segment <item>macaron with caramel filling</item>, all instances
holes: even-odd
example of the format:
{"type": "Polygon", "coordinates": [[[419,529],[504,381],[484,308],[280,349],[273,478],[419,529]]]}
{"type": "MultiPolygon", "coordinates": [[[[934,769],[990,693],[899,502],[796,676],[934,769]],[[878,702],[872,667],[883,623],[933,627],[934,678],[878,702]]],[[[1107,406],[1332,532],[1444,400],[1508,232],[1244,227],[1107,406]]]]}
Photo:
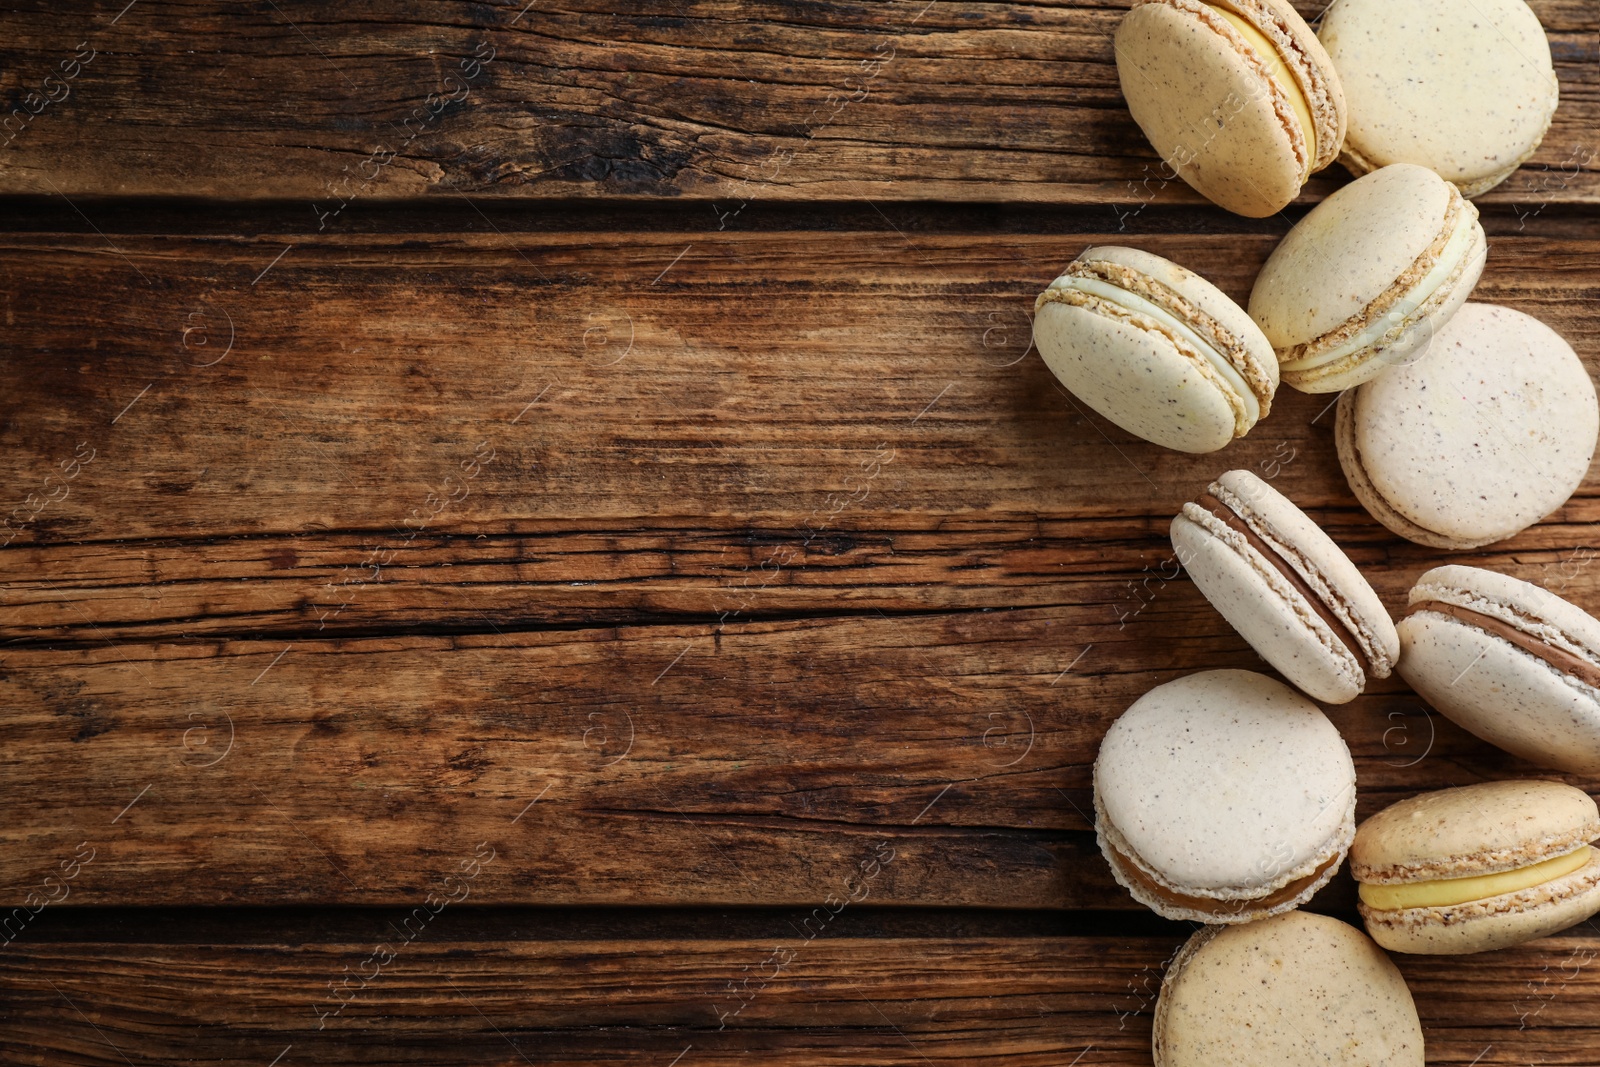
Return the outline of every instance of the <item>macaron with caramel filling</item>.
{"type": "Polygon", "coordinates": [[[1350,854],[1352,873],[1359,884],[1358,909],[1373,940],[1391,951],[1427,954],[1463,954],[1504,948],[1553,934],[1600,912],[1600,852],[1588,844],[1600,835],[1600,812],[1589,795],[1564,783],[1536,780],[1491,782],[1425,793],[1385,808],[1361,824],[1350,854]]]}
{"type": "Polygon", "coordinates": [[[1468,302],[1440,328],[1424,354],[1339,396],[1334,433],[1337,455],[1352,492],[1371,515],[1395,534],[1431,547],[1460,550],[1479,547],[1511,537],[1566,504],[1588,472],[1600,433],[1600,408],[1588,369],[1561,335],[1533,317],[1510,308],[1468,302]]]}
{"type": "Polygon", "coordinates": [[[1361,573],[1324,531],[1290,501],[1250,470],[1233,470],[1222,475],[1196,500],[1186,504],[1170,525],[1176,557],[1204,596],[1262,657],[1308,695],[1332,703],[1349,702],[1363,690],[1369,679],[1388,677],[1399,654],[1399,638],[1383,604],[1361,573]]]}
{"type": "Polygon", "coordinates": [[[1335,873],[1354,835],[1355,771],[1349,751],[1336,728],[1316,705],[1279,681],[1245,670],[1217,670],[1188,675],[1156,687],[1137,700],[1107,731],[1093,768],[1097,839],[1115,877],[1134,898],[1167,918],[1226,924],[1247,922],[1292,910],[1311,898],[1335,873]]]}
{"type": "Polygon", "coordinates": [[[1423,573],[1408,594],[1408,609],[1396,627],[1402,644],[1398,672],[1433,708],[1476,736],[1541,767],[1581,774],[1600,774],[1600,620],[1544,588],[1498,572],[1450,564],[1423,573]]]}

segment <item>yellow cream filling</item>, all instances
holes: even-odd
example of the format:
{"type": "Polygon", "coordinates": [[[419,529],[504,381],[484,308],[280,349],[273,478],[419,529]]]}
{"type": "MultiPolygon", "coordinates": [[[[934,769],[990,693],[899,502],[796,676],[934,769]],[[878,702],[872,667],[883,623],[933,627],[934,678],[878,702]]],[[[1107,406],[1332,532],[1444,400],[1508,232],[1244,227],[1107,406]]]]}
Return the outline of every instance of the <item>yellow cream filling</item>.
{"type": "Polygon", "coordinates": [[[1585,845],[1572,852],[1522,868],[1486,875],[1387,885],[1362,883],[1359,887],[1359,896],[1363,903],[1376,910],[1389,911],[1423,907],[1441,907],[1481,900],[1533,887],[1556,879],[1580,869],[1590,862],[1592,847],[1585,845]]]}
{"type": "Polygon", "coordinates": [[[1318,154],[1315,127],[1309,103],[1299,84],[1277,47],[1260,31],[1234,12],[1212,5],[1214,11],[1228,20],[1245,38],[1248,44],[1268,63],[1273,79],[1286,93],[1303,130],[1305,138],[1308,173],[1318,154]]]}

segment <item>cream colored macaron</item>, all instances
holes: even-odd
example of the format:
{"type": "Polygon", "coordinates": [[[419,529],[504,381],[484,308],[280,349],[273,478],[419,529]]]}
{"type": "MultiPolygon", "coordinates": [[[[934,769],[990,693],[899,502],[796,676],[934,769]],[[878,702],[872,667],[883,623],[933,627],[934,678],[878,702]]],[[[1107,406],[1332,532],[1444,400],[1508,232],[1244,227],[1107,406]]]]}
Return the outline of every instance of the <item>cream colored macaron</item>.
{"type": "Polygon", "coordinates": [[[1407,163],[1379,169],[1334,192],[1295,226],[1273,252],[1256,278],[1248,309],[1277,352],[1283,382],[1306,393],[1336,392],[1366,382],[1390,367],[1407,363],[1465,303],[1484,268],[1487,244],[1476,207],[1433,171],[1407,163]]]}
{"type": "Polygon", "coordinates": [[[1394,963],[1362,932],[1329,916],[1294,912],[1243,926],[1207,927],[1193,934],[1166,971],[1153,1018],[1152,1049],[1155,1067],[1356,1067],[1423,1067],[1424,1037],[1411,993],[1394,963]]]}
{"type": "Polygon", "coordinates": [[[1352,873],[1360,884],[1358,908],[1372,937],[1387,949],[1412,953],[1462,954],[1503,948],[1553,934],[1600,912],[1600,852],[1588,845],[1600,835],[1600,812],[1588,794],[1560,782],[1524,780],[1492,782],[1426,793],[1387,807],[1361,824],[1350,853],[1352,873]]]}
{"type": "Polygon", "coordinates": [[[1397,627],[1402,646],[1399,673],[1435,709],[1476,736],[1541,767],[1588,775],[1600,773],[1600,620],[1542,587],[1496,571],[1450,564],[1423,573],[1408,595],[1409,608],[1397,627]]]}
{"type": "Polygon", "coordinates": [[[1534,153],[1546,133],[1557,104],[1559,88],[1546,35],[1533,11],[1521,0],[1339,0],[1328,8],[1318,33],[1345,87],[1349,116],[1342,160],[1356,175],[1400,161],[1429,167],[1469,196],[1477,196],[1502,182],[1534,153]]]}
{"type": "Polygon", "coordinates": [[[1467,303],[1438,331],[1425,354],[1407,366],[1393,368],[1339,398],[1335,430],[1338,458],[1354,495],[1376,520],[1398,535],[1437,549],[1470,549],[1509,538],[1564,505],[1587,475],[1600,430],[1600,409],[1588,371],[1564,339],[1532,316],[1494,305],[1467,303]]]}
{"type": "Polygon", "coordinates": [[[1119,427],[1153,443],[1184,452],[1201,453],[1217,450],[1246,433],[1268,412],[1278,384],[1278,363],[1269,343],[1246,311],[1204,278],[1158,255],[1118,245],[1086,248],[1035,301],[1034,339],[1047,366],[1070,392],[1119,427]]]}
{"type": "Polygon", "coordinates": [[[1275,214],[1294,199],[1310,174],[1335,160],[1345,135],[1345,101],[1334,67],[1313,33],[1287,0],[1145,0],[1134,7],[1117,28],[1115,50],[1120,84],[1131,114],[1165,162],[1192,187],[1222,207],[1253,218],[1275,214]]]}
{"type": "Polygon", "coordinates": [[[1369,678],[1387,678],[1401,650],[1393,622],[1372,587],[1334,542],[1299,508],[1250,470],[1223,473],[1195,502],[1186,503],[1170,527],[1177,560],[1209,601],[1266,661],[1311,697],[1333,703],[1346,703],[1361,693],[1369,678]]]}
{"type": "Polygon", "coordinates": [[[1117,881],[1142,903],[1165,917],[1213,923],[1239,923],[1286,912],[1305,902],[1334,875],[1354,834],[1355,773],[1351,756],[1338,731],[1317,706],[1279,681],[1244,670],[1215,670],[1185,676],[1152,689],[1126,710],[1105,734],[1094,766],[1094,799],[1098,841],[1117,881]]]}

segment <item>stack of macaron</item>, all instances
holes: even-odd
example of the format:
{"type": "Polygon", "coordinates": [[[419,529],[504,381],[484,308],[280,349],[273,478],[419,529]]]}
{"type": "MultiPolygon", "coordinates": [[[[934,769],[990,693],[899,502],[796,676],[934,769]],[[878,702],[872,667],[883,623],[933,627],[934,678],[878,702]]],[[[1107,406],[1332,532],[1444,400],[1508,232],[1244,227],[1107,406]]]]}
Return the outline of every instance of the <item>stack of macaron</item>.
{"type": "MultiPolygon", "coordinates": [[[[1562,336],[1527,313],[1469,301],[1489,251],[1473,198],[1506,179],[1540,144],[1556,106],[1557,86],[1545,33],[1523,0],[1339,0],[1314,32],[1286,0],[1137,0],[1115,33],[1117,73],[1131,114],[1174,175],[1223,208],[1255,218],[1279,213],[1314,173],[1338,159],[1355,177],[1295,223],[1261,269],[1245,307],[1198,274],[1145,250],[1105,245],[1086,248],[1036,300],[1035,339],[1047,367],[1074,396],[1132,435],[1195,455],[1220,450],[1268,416],[1279,382],[1306,393],[1338,393],[1334,448],[1353,495],[1390,532],[1433,549],[1465,550],[1508,539],[1562,507],[1585,478],[1600,438],[1600,404],[1585,366],[1562,336]]],[[[1222,616],[1285,681],[1244,670],[1212,670],[1167,681],[1138,698],[1106,732],[1094,766],[1095,833],[1116,881],[1157,914],[1204,924],[1169,966],[1153,1022],[1156,1065],[1347,1063],[1422,1064],[1423,1038],[1410,992],[1385,952],[1456,954],[1502,948],[1557,932],[1600,911],[1600,809],[1582,789],[1546,779],[1483,782],[1411,796],[1356,825],[1356,770],[1341,733],[1316,702],[1346,704],[1375,680],[1398,675],[1441,713],[1484,740],[1552,772],[1600,773],[1600,620],[1541,587],[1481,568],[1442,565],[1419,576],[1398,625],[1358,568],[1306,513],[1252,471],[1228,470],[1171,520],[1175,558],[1222,616]],[[1367,932],[1299,910],[1349,859],[1367,932]],[[1340,1008],[1306,1013],[1317,1000],[1340,1008]]]]}

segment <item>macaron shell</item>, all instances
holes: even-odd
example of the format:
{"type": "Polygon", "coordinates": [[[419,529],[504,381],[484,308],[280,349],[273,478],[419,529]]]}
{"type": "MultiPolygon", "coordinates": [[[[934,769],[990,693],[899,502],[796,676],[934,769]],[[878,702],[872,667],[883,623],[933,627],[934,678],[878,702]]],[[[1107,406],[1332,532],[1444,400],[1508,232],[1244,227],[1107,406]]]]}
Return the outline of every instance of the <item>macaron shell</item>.
{"type": "Polygon", "coordinates": [[[1508,538],[1564,505],[1587,473],[1600,429],[1600,409],[1587,371],[1564,339],[1535,318],[1507,308],[1469,302],[1440,330],[1426,354],[1412,365],[1394,368],[1342,398],[1353,400],[1349,426],[1341,419],[1338,450],[1352,488],[1377,518],[1400,535],[1439,547],[1474,547],[1508,538]],[[1409,526],[1397,528],[1385,513],[1396,512],[1409,526]],[[1382,506],[1372,507],[1366,493],[1379,497],[1382,506]],[[1425,541],[1411,526],[1433,535],[1425,541]]]}
{"type": "Polygon", "coordinates": [[[1390,531],[1416,543],[1447,550],[1466,550],[1488,542],[1450,538],[1418,526],[1391,507],[1371,482],[1363,466],[1357,443],[1357,390],[1344,392],[1337,400],[1334,438],[1336,455],[1351,491],[1366,511],[1390,531]]]}
{"type": "Polygon", "coordinates": [[[1567,645],[1574,654],[1600,658],[1600,620],[1540,585],[1497,571],[1448,563],[1431,569],[1418,578],[1408,595],[1408,605],[1430,600],[1439,600],[1496,616],[1525,629],[1535,630],[1559,644],[1567,645]]]}
{"type": "Polygon", "coordinates": [[[1367,632],[1372,646],[1370,652],[1376,677],[1386,677],[1399,655],[1399,640],[1387,609],[1366,578],[1322,528],[1293,503],[1251,470],[1243,469],[1223,473],[1217,481],[1249,518],[1266,528],[1269,541],[1284,546],[1301,557],[1307,569],[1320,577],[1320,581],[1310,579],[1314,587],[1325,583],[1332,597],[1342,600],[1354,622],[1367,632]]]}
{"type": "Polygon", "coordinates": [[[1248,671],[1220,670],[1185,676],[1151,690],[1133,704],[1108,730],[1097,756],[1094,781],[1097,813],[1112,824],[1147,867],[1179,891],[1222,898],[1255,894],[1309,875],[1334,854],[1342,854],[1353,834],[1354,765],[1338,730],[1316,706],[1278,681],[1248,671]]]}
{"type": "Polygon", "coordinates": [[[1600,853],[1587,866],[1562,878],[1521,892],[1445,908],[1417,908],[1388,912],[1375,911],[1363,904],[1357,905],[1369,933],[1378,944],[1391,951],[1421,954],[1458,955],[1502,949],[1551,935],[1584,921],[1600,911],[1600,853]]]}
{"type": "Polygon", "coordinates": [[[1248,217],[1267,217],[1282,209],[1299,193],[1308,164],[1297,153],[1289,121],[1274,107],[1269,77],[1211,22],[1222,23],[1221,16],[1205,13],[1203,4],[1175,0],[1140,4],[1124,17],[1114,37],[1119,81],[1130,112],[1158,153],[1192,187],[1221,207],[1248,217]]]}
{"type": "Polygon", "coordinates": [[[1442,714],[1480,739],[1542,767],[1583,774],[1600,772],[1600,695],[1502,638],[1445,616],[1425,612],[1403,617],[1397,626],[1402,650],[1397,672],[1419,695],[1442,714]]]}
{"type": "Polygon", "coordinates": [[[1207,453],[1222,448],[1234,439],[1237,419],[1223,389],[1158,330],[1146,329],[1073,305],[1047,301],[1035,316],[1035,339],[1044,362],[1071,394],[1124,430],[1152,443],[1186,453],[1207,453]]]}
{"type": "Polygon", "coordinates": [[[1366,678],[1358,663],[1299,593],[1235,531],[1214,532],[1180,513],[1172,522],[1171,537],[1177,559],[1208,601],[1256,652],[1302,691],[1319,700],[1339,705],[1353,699],[1363,690],[1366,678]]]}
{"type": "Polygon", "coordinates": [[[1397,968],[1374,943],[1351,926],[1326,916],[1295,912],[1243,926],[1205,928],[1194,935],[1167,969],[1153,1019],[1152,1052],[1156,1067],[1324,1067],[1330,1063],[1420,1067],[1424,1062],[1424,1038],[1412,997],[1397,968]]]}
{"type": "Polygon", "coordinates": [[[1568,852],[1600,836],[1600,813],[1593,798],[1578,788],[1557,781],[1526,779],[1489,782],[1426,792],[1393,804],[1363,821],[1349,855],[1352,874],[1360,881],[1387,884],[1474,876],[1517,869],[1568,852]]]}
{"type": "Polygon", "coordinates": [[[1262,409],[1267,407],[1279,383],[1279,370],[1277,356],[1270,342],[1247,311],[1206,278],[1166,258],[1138,249],[1122,246],[1092,246],[1080,254],[1076,259],[1108,262],[1136,271],[1170,290],[1214,320],[1245,348],[1267,386],[1262,409]]]}
{"type": "Polygon", "coordinates": [[[1480,225],[1475,227],[1470,252],[1455,277],[1447,280],[1415,314],[1385,332],[1383,350],[1375,354],[1369,350],[1364,350],[1325,365],[1306,370],[1284,373],[1284,380],[1298,390],[1311,393],[1339,392],[1366,383],[1394,366],[1405,366],[1425,356],[1439,330],[1466,304],[1486,265],[1487,239],[1480,225]]]}
{"type": "Polygon", "coordinates": [[[1257,277],[1247,307],[1275,350],[1283,350],[1311,342],[1361,313],[1403,275],[1440,235],[1451,201],[1450,186],[1429,170],[1412,165],[1399,165],[1374,172],[1335,191],[1298,222],[1268,258],[1257,277]]]}
{"type": "Polygon", "coordinates": [[[1233,10],[1272,39],[1276,36],[1268,28],[1274,23],[1288,37],[1287,47],[1280,47],[1308,102],[1316,129],[1316,140],[1311,167],[1313,174],[1337,160],[1345,137],[1347,122],[1347,105],[1337,71],[1316,34],[1288,0],[1217,0],[1217,6],[1233,10]]]}
{"type": "Polygon", "coordinates": [[[1323,17],[1319,35],[1341,77],[1349,110],[1345,155],[1356,172],[1401,161],[1427,166],[1472,196],[1493,188],[1534,152],[1549,126],[1559,94],[1549,44],[1536,15],[1520,0],[1410,0],[1398,5],[1389,0],[1339,0],[1323,17]]]}

